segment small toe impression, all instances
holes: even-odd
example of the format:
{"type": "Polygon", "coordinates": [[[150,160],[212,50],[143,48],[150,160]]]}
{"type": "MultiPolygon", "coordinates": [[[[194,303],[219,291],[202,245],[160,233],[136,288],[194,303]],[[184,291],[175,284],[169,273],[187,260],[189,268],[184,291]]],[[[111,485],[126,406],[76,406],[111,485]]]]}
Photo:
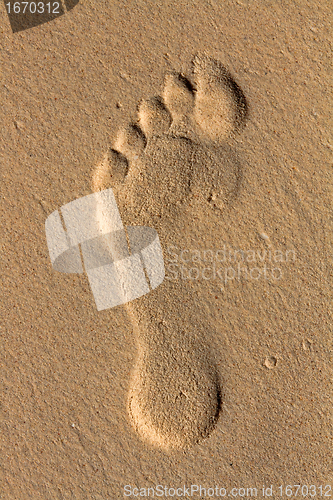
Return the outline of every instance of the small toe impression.
{"type": "Polygon", "coordinates": [[[180,75],[175,73],[166,74],[164,91],[162,95],[165,103],[172,115],[173,119],[177,120],[192,112],[194,104],[194,94],[192,91],[190,83],[186,79],[180,75]]]}
{"type": "Polygon", "coordinates": [[[246,99],[242,91],[225,67],[219,62],[209,57],[195,57],[194,64],[195,81],[197,86],[194,113],[194,118],[206,136],[215,141],[221,141],[228,137],[231,133],[239,130],[244,124],[248,111],[246,99]]]}
{"type": "Polygon", "coordinates": [[[143,133],[139,127],[135,125],[131,125],[126,128],[119,130],[114,146],[116,150],[122,153],[128,160],[133,161],[137,159],[142,153],[146,145],[146,139],[143,133]]]}
{"type": "Polygon", "coordinates": [[[139,120],[139,124],[144,133],[148,136],[155,135],[161,135],[167,132],[170,127],[172,120],[170,113],[164,105],[160,98],[156,97],[150,99],[142,101],[139,106],[138,113],[139,120]]]}
{"type": "Polygon", "coordinates": [[[124,182],[126,176],[128,172],[129,165],[125,157],[121,154],[116,151],[111,149],[104,156],[102,160],[97,167],[94,172],[92,180],[92,184],[93,192],[100,191],[124,182]]]}
{"type": "Polygon", "coordinates": [[[111,182],[116,183],[123,183],[128,172],[129,167],[127,159],[123,155],[117,151],[111,149],[108,153],[108,159],[110,167],[110,172],[111,182]]]}

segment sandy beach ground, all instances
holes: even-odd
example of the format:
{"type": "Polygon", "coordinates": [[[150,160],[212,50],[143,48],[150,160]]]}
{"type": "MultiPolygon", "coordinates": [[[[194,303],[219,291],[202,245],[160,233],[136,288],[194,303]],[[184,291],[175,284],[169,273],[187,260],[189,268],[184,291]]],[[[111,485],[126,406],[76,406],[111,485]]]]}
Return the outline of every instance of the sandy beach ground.
{"type": "MultiPolygon", "coordinates": [[[[333,492],[325,485],[332,485],[332,140],[329,129],[331,123],[330,2],[298,1],[135,1],[83,0],[70,12],[53,21],[13,35],[3,3],[0,9],[1,125],[0,218],[1,297],[0,500],[109,500],[136,497],[133,488],[182,488],[194,485],[221,490],[244,497],[242,488],[257,488],[257,498],[263,498],[262,488],[272,487],[271,499],[286,498],[286,485],[316,486],[316,499],[333,492]],[[135,120],[139,101],[162,93],[165,75],[172,70],[192,79],[192,60],[198,54],[207,54],[224,64],[246,96],[248,115],[244,130],[226,142],[241,166],[237,193],[223,212],[211,211],[208,205],[191,209],[174,226],[172,216],[161,229],[167,278],[172,277],[172,260],[185,267],[185,278],[193,264],[180,261],[181,250],[187,250],[186,259],[196,252],[237,249],[254,252],[256,258],[241,265],[258,269],[251,279],[238,279],[236,262],[216,263],[223,271],[209,280],[177,278],[174,283],[186,282],[186,301],[170,279],[146,297],[133,302],[162,314],[166,307],[158,297],[168,285],[174,322],[189,335],[196,326],[191,320],[199,309],[205,336],[204,343],[214,358],[221,383],[221,410],[214,431],[198,444],[182,449],[163,449],[141,438],[129,419],[127,404],[131,375],[138,355],[134,327],[125,305],[97,312],[86,274],[62,274],[52,269],[45,237],[45,220],[53,211],[75,199],[91,194],[94,170],[113,143],[119,128],[135,120]],[[182,230],[193,224],[192,237],[182,242],[182,230]],[[262,275],[263,261],[272,271],[267,279],[262,275]]],[[[193,498],[205,498],[204,493],[193,491],[193,498]]],[[[153,218],[146,224],[157,228],[153,218]]]]}

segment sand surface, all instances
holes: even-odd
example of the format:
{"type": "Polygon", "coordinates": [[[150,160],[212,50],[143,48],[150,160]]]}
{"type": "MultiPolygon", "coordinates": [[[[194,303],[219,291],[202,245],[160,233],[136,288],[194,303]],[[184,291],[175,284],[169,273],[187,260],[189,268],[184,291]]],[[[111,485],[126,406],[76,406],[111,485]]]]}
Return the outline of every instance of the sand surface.
{"type": "MultiPolygon", "coordinates": [[[[12,34],[4,6],[0,9],[1,109],[1,237],[1,295],[0,498],[4,500],[72,499],[109,500],[124,498],[124,485],[146,489],[161,485],[173,488],[194,485],[211,488],[255,488],[262,499],[262,487],[273,485],[272,499],[281,498],[278,487],[296,484],[321,487],[332,483],[332,142],[329,129],[331,123],[330,2],[190,1],[186,2],[82,0],[70,13],[42,26],[12,34]],[[159,219],[157,211],[142,216],[145,224],[157,229],[163,247],[167,277],[175,277],[172,260],[201,275],[196,279],[166,279],[159,288],[129,305],[97,312],[86,275],[60,273],[52,269],[45,237],[45,220],[56,208],[93,192],[94,172],[117,137],[118,130],[136,119],[139,101],[162,93],[166,73],[177,71],[193,82],[193,58],[202,53],[224,64],[246,96],[248,115],[244,129],[227,140],[226,147],[237,163],[237,189],[221,209],[215,210],[209,197],[186,205],[180,217],[173,210],[159,219]],[[143,438],[130,417],[127,399],[142,342],[156,353],[146,363],[149,382],[166,396],[148,404],[158,427],[165,412],[165,402],[174,390],[158,371],[158,357],[169,341],[181,355],[193,342],[193,350],[183,363],[206,374],[215,365],[221,390],[219,416],[208,436],[197,444],[182,447],[181,438],[173,441],[171,421],[166,447],[143,438]],[[238,279],[236,262],[216,262],[216,250],[252,252],[252,258],[241,265],[248,268],[279,268],[266,278],[254,270],[252,279],[238,279]],[[182,249],[187,260],[210,249],[222,276],[202,279],[203,263],[180,262],[182,249]],[[155,341],[154,326],[160,325],[164,340],[155,341]],[[202,359],[203,352],[209,352],[209,368],[202,359]]],[[[152,152],[154,165],[160,166],[161,183],[172,157],[180,172],[187,157],[165,142],[152,152]]],[[[179,403],[179,423],[186,425],[186,400],[195,401],[185,395],[179,403]]],[[[203,493],[193,493],[193,498],[206,498],[203,493]]]]}

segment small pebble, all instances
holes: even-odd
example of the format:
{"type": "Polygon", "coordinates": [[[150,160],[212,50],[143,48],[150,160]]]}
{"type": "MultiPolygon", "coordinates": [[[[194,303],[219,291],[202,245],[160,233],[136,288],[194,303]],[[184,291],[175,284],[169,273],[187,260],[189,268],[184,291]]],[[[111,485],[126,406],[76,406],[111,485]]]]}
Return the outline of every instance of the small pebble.
{"type": "Polygon", "coordinates": [[[22,122],[17,120],[15,121],[14,122],[15,128],[19,131],[21,131],[25,129],[25,124],[22,122]]]}
{"type": "Polygon", "coordinates": [[[277,364],[277,359],[273,356],[269,356],[271,357],[266,357],[264,364],[268,369],[273,369],[277,364]]]}
{"type": "Polygon", "coordinates": [[[310,351],[312,347],[312,342],[307,339],[303,341],[303,350],[308,351],[310,351]]]}

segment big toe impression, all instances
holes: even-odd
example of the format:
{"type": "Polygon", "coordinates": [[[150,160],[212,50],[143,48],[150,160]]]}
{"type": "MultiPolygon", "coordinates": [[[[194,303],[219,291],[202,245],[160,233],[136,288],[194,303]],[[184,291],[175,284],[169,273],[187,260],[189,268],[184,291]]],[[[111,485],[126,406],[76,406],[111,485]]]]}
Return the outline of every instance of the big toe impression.
{"type": "Polygon", "coordinates": [[[194,117],[204,134],[210,139],[214,141],[223,141],[232,133],[241,128],[247,115],[247,105],[245,97],[242,91],[226,69],[221,63],[209,57],[201,57],[197,56],[194,61],[195,82],[197,87],[194,111],[194,117]]]}

